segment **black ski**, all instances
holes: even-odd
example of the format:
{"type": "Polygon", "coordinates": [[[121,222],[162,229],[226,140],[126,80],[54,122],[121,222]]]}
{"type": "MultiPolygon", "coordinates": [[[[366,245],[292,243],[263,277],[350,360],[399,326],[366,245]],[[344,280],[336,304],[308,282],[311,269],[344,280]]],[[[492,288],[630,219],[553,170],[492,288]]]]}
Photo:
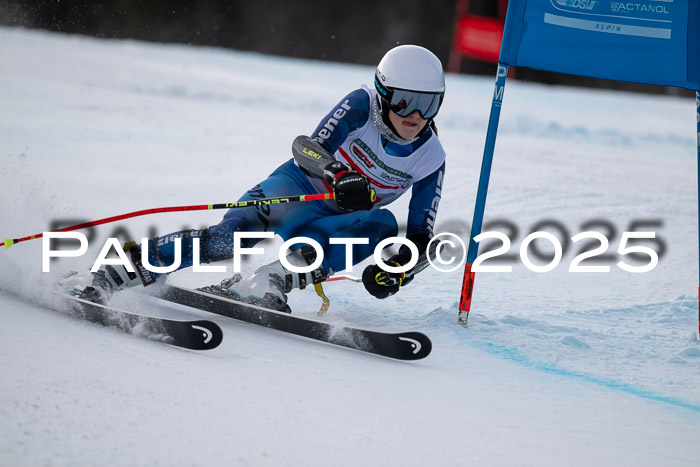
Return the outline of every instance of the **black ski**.
{"type": "Polygon", "coordinates": [[[223,332],[217,324],[208,320],[200,320],[182,321],[165,318],[152,317],[118,309],[72,296],[61,295],[61,297],[70,300],[72,315],[103,326],[116,328],[130,334],[164,342],[174,346],[195,350],[209,350],[217,347],[223,341],[223,332]]]}
{"type": "Polygon", "coordinates": [[[387,333],[334,325],[329,323],[276,311],[238,301],[200,289],[193,290],[174,286],[166,286],[161,298],[176,303],[249,323],[348,348],[401,360],[416,360],[424,358],[431,352],[432,344],[429,338],[424,334],[417,332],[387,333]]]}

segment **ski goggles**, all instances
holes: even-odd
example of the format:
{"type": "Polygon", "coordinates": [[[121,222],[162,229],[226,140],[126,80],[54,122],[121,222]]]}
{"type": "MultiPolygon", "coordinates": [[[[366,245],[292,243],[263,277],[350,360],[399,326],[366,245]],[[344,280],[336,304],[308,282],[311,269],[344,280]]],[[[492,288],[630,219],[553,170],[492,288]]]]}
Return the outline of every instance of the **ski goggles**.
{"type": "Polygon", "coordinates": [[[414,112],[418,111],[422,118],[428,120],[436,116],[441,105],[444,96],[444,92],[428,92],[412,91],[394,88],[390,88],[382,86],[375,76],[375,86],[385,101],[389,102],[389,109],[401,117],[407,117],[414,112]]]}

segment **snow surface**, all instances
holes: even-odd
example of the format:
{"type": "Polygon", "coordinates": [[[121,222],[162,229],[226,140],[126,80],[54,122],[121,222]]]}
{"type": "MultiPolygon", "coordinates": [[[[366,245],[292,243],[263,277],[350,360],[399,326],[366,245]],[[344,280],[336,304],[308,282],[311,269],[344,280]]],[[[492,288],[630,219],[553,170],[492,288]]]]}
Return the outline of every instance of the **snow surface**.
{"type": "MultiPolygon", "coordinates": [[[[0,251],[0,465],[697,465],[697,441],[700,436],[700,345],[697,339],[698,240],[694,100],[685,98],[544,86],[512,80],[507,84],[485,221],[506,220],[517,226],[510,253],[518,253],[523,238],[542,220],[555,220],[566,228],[569,237],[588,229],[606,231],[606,226],[584,226],[595,219],[612,225],[607,273],[570,273],[567,268],[581,246],[570,246],[557,269],[535,274],[513,259],[513,273],[478,273],[468,330],[456,325],[461,272],[425,271],[396,296],[377,302],[352,281],[338,281],[325,286],[332,305],[326,321],[388,331],[417,330],[430,335],[435,347],[427,359],[409,364],[375,357],[215,317],[225,332],[223,345],[210,352],[186,351],[89,324],[50,310],[52,284],[65,271],[89,268],[107,237],[134,239],[217,223],[222,211],[151,215],[97,228],[86,256],[53,260],[51,273],[41,273],[41,239],[0,251]],[[621,234],[633,220],[648,220],[666,248],[655,270],[647,273],[627,273],[614,264],[621,259],[639,265],[616,254],[621,234]]],[[[293,137],[311,132],[325,113],[346,93],[372,80],[372,67],[323,63],[204,48],[103,40],[0,28],[1,236],[16,237],[43,232],[55,221],[75,223],[153,207],[231,202],[288,158],[293,137]]],[[[437,229],[468,238],[494,79],[452,75],[447,77],[447,99],[436,122],[449,159],[437,229]]],[[[164,304],[135,290],[113,298],[122,307],[182,318],[206,314],[164,304]]],[[[289,299],[296,314],[313,317],[320,303],[312,291],[294,291],[289,299]]],[[[195,286],[211,284],[230,274],[205,274],[182,271],[168,277],[173,283],[195,286]]],[[[278,239],[266,245],[266,255],[247,262],[250,269],[275,257],[278,239]]],[[[404,221],[408,197],[390,207],[404,221]]]]}

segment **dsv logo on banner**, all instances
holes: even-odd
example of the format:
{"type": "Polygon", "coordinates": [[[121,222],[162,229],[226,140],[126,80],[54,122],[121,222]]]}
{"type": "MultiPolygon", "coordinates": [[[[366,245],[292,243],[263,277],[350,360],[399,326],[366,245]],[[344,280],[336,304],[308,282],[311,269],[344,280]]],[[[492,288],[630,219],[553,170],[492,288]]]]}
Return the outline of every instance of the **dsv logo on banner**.
{"type": "Polygon", "coordinates": [[[596,0],[552,0],[553,2],[555,1],[559,6],[581,10],[586,10],[590,11],[600,2],[596,0]]]}

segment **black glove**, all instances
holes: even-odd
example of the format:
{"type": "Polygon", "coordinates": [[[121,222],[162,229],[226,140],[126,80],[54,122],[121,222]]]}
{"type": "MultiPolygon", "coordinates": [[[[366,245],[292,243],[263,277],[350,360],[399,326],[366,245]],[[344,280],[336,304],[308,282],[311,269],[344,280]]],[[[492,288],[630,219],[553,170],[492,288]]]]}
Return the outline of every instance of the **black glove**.
{"type": "Polygon", "coordinates": [[[325,166],[324,171],[324,179],[333,189],[338,207],[341,211],[348,212],[371,209],[374,203],[375,193],[366,177],[355,172],[351,172],[349,167],[339,161],[335,161],[325,166]]]}
{"type": "MultiPolygon", "coordinates": [[[[362,281],[367,291],[376,298],[383,299],[393,295],[398,292],[400,287],[409,283],[413,278],[412,276],[407,278],[405,273],[393,273],[385,271],[375,264],[367,267],[363,270],[362,281]]],[[[395,255],[384,263],[393,267],[401,267],[399,261],[404,259],[399,255],[395,255]]]]}

